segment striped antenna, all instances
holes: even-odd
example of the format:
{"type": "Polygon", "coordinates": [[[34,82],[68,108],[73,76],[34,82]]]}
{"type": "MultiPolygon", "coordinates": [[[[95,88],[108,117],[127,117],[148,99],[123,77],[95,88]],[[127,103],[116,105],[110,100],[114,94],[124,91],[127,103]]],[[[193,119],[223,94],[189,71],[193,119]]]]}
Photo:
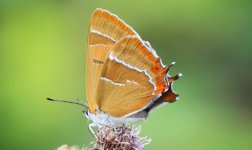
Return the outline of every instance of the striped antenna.
{"type": "Polygon", "coordinates": [[[70,101],[62,100],[56,100],[51,98],[47,98],[47,100],[55,102],[58,102],[69,103],[78,105],[83,106],[87,109],[88,109],[88,108],[87,104],[81,103],[77,98],[77,102],[70,101]]]}

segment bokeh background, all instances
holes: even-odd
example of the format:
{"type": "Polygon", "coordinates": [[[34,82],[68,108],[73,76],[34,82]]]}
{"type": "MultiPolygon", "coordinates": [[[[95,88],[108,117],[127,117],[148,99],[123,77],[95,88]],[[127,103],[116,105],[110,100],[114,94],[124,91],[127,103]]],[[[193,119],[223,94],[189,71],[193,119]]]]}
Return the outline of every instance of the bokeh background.
{"type": "Polygon", "coordinates": [[[252,150],[252,102],[251,98],[252,80],[252,1],[244,0],[237,1],[233,0],[154,0],[125,1],[107,0],[21,0],[0,0],[0,113],[1,121],[0,126],[1,134],[0,145],[1,149],[27,149],[46,150],[55,149],[62,144],[77,145],[87,145],[94,139],[88,132],[87,125],[90,123],[81,112],[83,108],[77,106],[46,101],[46,97],[60,99],[73,100],[77,98],[85,101],[85,55],[88,24],[93,10],[98,7],[107,9],[116,14],[135,29],[144,40],[148,40],[161,57],[165,65],[173,61],[177,62],[170,73],[174,75],[179,72],[183,72],[183,77],[174,84],[174,89],[181,95],[178,102],[161,107],[152,112],[147,120],[141,123],[142,129],[141,135],[152,137],[152,143],[146,146],[146,150],[238,150],[252,150]]]}

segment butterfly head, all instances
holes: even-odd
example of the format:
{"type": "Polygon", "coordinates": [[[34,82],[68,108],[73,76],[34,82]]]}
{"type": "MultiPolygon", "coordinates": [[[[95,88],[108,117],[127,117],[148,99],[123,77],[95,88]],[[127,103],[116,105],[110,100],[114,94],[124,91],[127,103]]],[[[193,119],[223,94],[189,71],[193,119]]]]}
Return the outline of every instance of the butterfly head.
{"type": "Polygon", "coordinates": [[[82,112],[88,120],[89,118],[90,120],[88,109],[83,110],[82,112]]]}

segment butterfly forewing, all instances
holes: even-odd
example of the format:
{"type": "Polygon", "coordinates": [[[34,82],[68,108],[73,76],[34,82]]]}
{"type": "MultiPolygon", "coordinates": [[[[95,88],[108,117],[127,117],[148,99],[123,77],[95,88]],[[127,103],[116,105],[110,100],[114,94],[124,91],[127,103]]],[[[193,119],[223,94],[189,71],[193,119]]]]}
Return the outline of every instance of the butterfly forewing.
{"type": "Polygon", "coordinates": [[[116,16],[105,10],[100,9],[96,9],[92,15],[89,27],[88,38],[88,44],[86,58],[86,91],[89,109],[92,114],[98,106],[95,97],[97,89],[98,82],[104,63],[107,58],[110,51],[113,46],[117,41],[126,36],[133,35],[138,35],[135,31],[122,21],[116,16]]]}
{"type": "Polygon", "coordinates": [[[110,45],[106,46],[88,46],[88,50],[86,60],[86,70],[87,74],[86,79],[86,90],[89,108],[91,112],[94,112],[97,107],[97,105],[95,99],[95,94],[98,82],[103,65],[108,54],[112,46],[110,45]]]}
{"type": "Polygon", "coordinates": [[[98,7],[93,14],[90,25],[89,30],[89,37],[90,41],[88,41],[92,44],[113,44],[118,41],[123,37],[130,35],[138,35],[131,27],[126,24],[120,19],[116,16],[105,10],[99,9],[98,7]]]}

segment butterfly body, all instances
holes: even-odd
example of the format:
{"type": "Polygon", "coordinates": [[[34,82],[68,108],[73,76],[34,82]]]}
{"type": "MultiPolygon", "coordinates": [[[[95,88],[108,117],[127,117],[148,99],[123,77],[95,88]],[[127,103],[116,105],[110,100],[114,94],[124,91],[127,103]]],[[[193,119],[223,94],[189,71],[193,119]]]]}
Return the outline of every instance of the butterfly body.
{"type": "Polygon", "coordinates": [[[145,120],[147,117],[149,112],[155,107],[165,102],[172,102],[178,99],[178,95],[172,91],[172,83],[182,75],[180,74],[172,77],[168,74],[170,67],[175,63],[173,63],[167,67],[163,64],[156,52],[147,41],[143,41],[139,35],[128,25],[116,16],[108,11],[101,9],[96,9],[91,18],[88,36],[88,43],[86,65],[86,83],[88,105],[89,109],[85,113],[88,119],[92,120],[96,126],[111,126],[145,120]]]}
{"type": "Polygon", "coordinates": [[[106,126],[115,126],[125,124],[138,122],[146,119],[148,113],[144,112],[137,113],[133,115],[123,117],[119,118],[114,117],[102,111],[96,111],[96,113],[85,112],[87,113],[86,117],[91,120],[92,120],[95,125],[99,127],[106,126]],[[142,114],[141,116],[139,115],[142,114]]]}

